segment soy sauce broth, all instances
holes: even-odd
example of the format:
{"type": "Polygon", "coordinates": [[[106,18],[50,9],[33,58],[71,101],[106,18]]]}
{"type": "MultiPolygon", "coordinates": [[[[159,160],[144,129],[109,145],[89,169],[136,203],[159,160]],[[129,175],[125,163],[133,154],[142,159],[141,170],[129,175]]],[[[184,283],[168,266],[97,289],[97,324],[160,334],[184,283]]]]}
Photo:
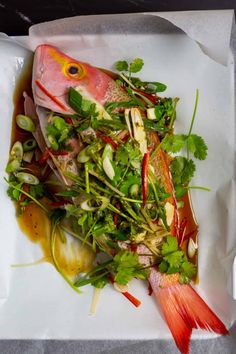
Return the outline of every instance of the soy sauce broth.
{"type": "MultiPolygon", "coordinates": [[[[50,248],[50,241],[51,223],[47,215],[39,206],[34,203],[30,203],[20,212],[19,203],[15,203],[17,219],[20,228],[30,241],[36,244],[40,245],[43,254],[41,261],[53,263],[50,248]]],[[[93,251],[89,246],[83,245],[76,239],[69,237],[66,242],[57,231],[56,235],[55,248],[55,256],[60,269],[68,276],[74,277],[81,272],[86,272],[90,270],[95,256],[93,251]]],[[[25,92],[32,97],[32,87],[31,89],[32,71],[33,59],[32,59],[21,75],[16,85],[13,98],[14,102],[14,109],[12,123],[11,146],[17,141],[23,142],[28,139],[32,139],[32,134],[19,128],[16,123],[16,116],[19,114],[24,114],[24,101],[23,92],[25,92]]],[[[35,171],[41,171],[42,169],[34,159],[30,165],[30,167],[35,171]]],[[[47,206],[49,200],[43,198],[40,202],[47,206]]]]}

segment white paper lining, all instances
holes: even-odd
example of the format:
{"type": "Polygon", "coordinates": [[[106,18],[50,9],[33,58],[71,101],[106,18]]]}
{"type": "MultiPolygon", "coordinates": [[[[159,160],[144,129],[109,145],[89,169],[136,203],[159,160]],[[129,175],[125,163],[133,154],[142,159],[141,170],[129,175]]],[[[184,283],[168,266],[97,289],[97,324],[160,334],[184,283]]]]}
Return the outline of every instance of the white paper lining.
{"type": "MultiPolygon", "coordinates": [[[[93,16],[61,20],[31,27],[31,37],[23,39],[22,43],[32,49],[38,44],[46,42],[57,45],[73,56],[96,65],[111,68],[113,62],[121,58],[129,58],[140,56],[145,60],[145,66],[142,76],[148,80],[154,77],[168,84],[167,94],[171,96],[177,95],[182,98],[178,108],[179,122],[176,129],[182,131],[187,129],[192,112],[196,87],[200,88],[200,98],[197,121],[194,131],[205,137],[209,147],[209,156],[207,162],[199,163],[197,175],[193,184],[209,186],[213,189],[210,194],[194,191],[193,200],[200,228],[200,255],[199,259],[200,279],[199,292],[229,326],[236,320],[235,305],[226,289],[236,249],[234,216],[235,210],[234,200],[235,196],[234,159],[235,139],[233,69],[233,61],[230,57],[228,68],[222,66],[203,55],[196,44],[164,20],[151,16],[152,24],[147,14],[127,15],[93,16]]],[[[142,307],[138,312],[111,289],[106,289],[103,293],[98,312],[95,318],[88,317],[91,289],[86,289],[80,301],[48,264],[33,268],[13,270],[9,279],[9,264],[31,261],[38,252],[19,231],[14,223],[12,231],[16,235],[14,256],[5,257],[0,273],[2,284],[6,284],[5,301],[1,309],[0,324],[0,338],[33,338],[116,339],[134,339],[169,338],[170,334],[157,312],[154,300],[146,296],[146,289],[137,282],[132,283],[132,292],[143,301],[142,307]],[[22,311],[24,311],[24,320],[22,324],[22,311]]],[[[8,209],[2,212],[1,226],[9,213],[10,202],[4,194],[6,187],[1,184],[1,197],[8,209]]],[[[9,142],[9,122],[2,140],[4,152],[9,142]]],[[[24,54],[11,54],[5,48],[7,56],[24,58],[24,54]]],[[[229,20],[232,18],[232,12],[220,12],[229,20]]],[[[9,251],[12,251],[13,244],[4,239],[9,251]]],[[[4,171],[6,159],[1,161],[1,172],[4,171]]],[[[5,114],[10,122],[12,108],[5,114]]],[[[202,332],[196,332],[196,338],[201,337],[202,332]]],[[[15,222],[11,208],[11,222],[15,222]]],[[[229,41],[226,30],[225,44],[229,41]]],[[[203,338],[213,335],[204,333],[203,338]]],[[[6,106],[6,97],[1,106],[6,106]]],[[[12,101],[7,105],[12,107],[12,101]]]]}

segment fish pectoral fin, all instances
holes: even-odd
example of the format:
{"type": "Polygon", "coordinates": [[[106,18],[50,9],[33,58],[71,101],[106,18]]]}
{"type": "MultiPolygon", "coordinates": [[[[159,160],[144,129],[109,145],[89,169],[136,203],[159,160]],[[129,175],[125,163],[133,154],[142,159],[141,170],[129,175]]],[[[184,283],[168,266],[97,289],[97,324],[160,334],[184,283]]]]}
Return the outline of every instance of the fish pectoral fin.
{"type": "Polygon", "coordinates": [[[212,331],[218,334],[225,335],[230,334],[223,323],[214,313],[204,301],[190,285],[175,284],[164,287],[154,286],[153,290],[167,324],[181,353],[185,354],[189,354],[190,338],[193,328],[200,328],[204,330],[212,331]]]}

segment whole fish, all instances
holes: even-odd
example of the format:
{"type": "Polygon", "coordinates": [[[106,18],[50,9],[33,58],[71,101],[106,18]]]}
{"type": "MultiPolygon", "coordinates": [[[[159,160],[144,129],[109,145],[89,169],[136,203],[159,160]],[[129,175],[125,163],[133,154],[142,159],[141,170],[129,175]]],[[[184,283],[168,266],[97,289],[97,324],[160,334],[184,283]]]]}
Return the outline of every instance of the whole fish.
{"type": "MultiPolygon", "coordinates": [[[[70,107],[67,100],[68,92],[71,86],[80,92],[82,96],[88,98],[102,107],[108,102],[117,102],[128,101],[130,98],[126,92],[116,84],[114,80],[102,71],[90,65],[71,58],[52,46],[48,45],[41,45],[36,49],[34,63],[32,84],[34,99],[38,112],[41,117],[40,120],[45,119],[40,113],[40,109],[45,109],[65,114],[70,114],[75,112],[70,107]]],[[[153,266],[150,273],[149,281],[164,318],[167,323],[176,343],[181,353],[185,354],[189,353],[190,337],[193,329],[200,327],[205,330],[208,330],[225,335],[229,333],[225,326],[196,292],[191,285],[179,284],[179,274],[169,275],[160,273],[157,268],[153,266]]],[[[174,209],[173,217],[170,227],[171,233],[178,238],[178,214],[177,205],[170,173],[168,159],[163,151],[160,148],[153,160],[155,172],[160,178],[165,189],[170,194],[168,201],[174,209]]],[[[146,254],[151,251],[144,245],[138,247],[137,253],[146,254]]],[[[158,136],[154,133],[150,136],[153,143],[153,148],[159,144],[158,136]]],[[[150,257],[140,256],[140,262],[150,266],[150,257]]]]}

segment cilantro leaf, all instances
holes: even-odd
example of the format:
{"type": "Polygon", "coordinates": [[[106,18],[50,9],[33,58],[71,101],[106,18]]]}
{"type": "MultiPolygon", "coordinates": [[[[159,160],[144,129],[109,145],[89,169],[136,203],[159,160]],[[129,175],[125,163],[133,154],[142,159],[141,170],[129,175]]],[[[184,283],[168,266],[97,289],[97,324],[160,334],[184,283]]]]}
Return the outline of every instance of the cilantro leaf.
{"type": "Polygon", "coordinates": [[[175,190],[175,196],[177,199],[182,197],[187,193],[188,189],[179,184],[180,185],[176,185],[174,186],[175,190]]]}
{"type": "MultiPolygon", "coordinates": [[[[10,200],[17,201],[18,201],[20,197],[21,192],[13,187],[9,186],[11,187],[8,187],[7,191],[7,195],[12,199],[10,200]]],[[[21,189],[23,184],[24,183],[14,183],[14,186],[19,189],[21,189]]],[[[13,185],[13,182],[12,183],[13,185]]]]}
{"type": "Polygon", "coordinates": [[[186,261],[183,262],[181,268],[182,268],[180,274],[180,283],[184,284],[188,284],[191,280],[196,274],[197,270],[195,265],[190,262],[186,260],[186,261]]]}
{"type": "Polygon", "coordinates": [[[162,273],[166,273],[168,270],[169,266],[167,262],[163,260],[160,264],[159,267],[159,269],[158,270],[162,273]]]}
{"type": "Polygon", "coordinates": [[[172,267],[179,268],[182,262],[183,256],[184,256],[182,250],[180,251],[175,251],[168,254],[164,257],[164,260],[169,263],[169,266],[172,267]]]}
{"type": "Polygon", "coordinates": [[[148,272],[147,269],[143,269],[143,267],[139,262],[139,258],[137,253],[124,250],[119,251],[113,260],[113,266],[115,274],[115,281],[119,284],[125,285],[134,277],[141,278],[139,279],[144,279],[148,276],[148,272]]]}
{"type": "Polygon", "coordinates": [[[196,266],[190,262],[188,261],[184,261],[186,262],[183,262],[181,267],[182,269],[181,268],[181,273],[188,277],[189,278],[193,278],[191,277],[195,276],[196,272],[196,266]]]}
{"type": "Polygon", "coordinates": [[[120,144],[120,145],[116,151],[116,153],[115,160],[120,164],[126,166],[129,161],[140,160],[141,162],[141,156],[140,151],[137,146],[136,146],[131,142],[129,142],[125,144],[120,144]]]}
{"type": "Polygon", "coordinates": [[[205,160],[207,156],[207,151],[208,149],[206,144],[203,138],[197,135],[193,134],[191,134],[188,138],[188,149],[193,153],[194,157],[200,160],[205,160]]]}
{"type": "Polygon", "coordinates": [[[172,135],[166,136],[165,140],[163,140],[163,149],[170,153],[176,153],[180,151],[184,146],[186,141],[186,135],[180,134],[175,134],[177,135],[172,135]]]}
{"type": "Polygon", "coordinates": [[[163,243],[162,248],[162,255],[164,256],[172,252],[174,252],[178,250],[178,243],[176,237],[171,236],[167,236],[166,240],[167,241],[163,243]]]}
{"type": "Polygon", "coordinates": [[[30,185],[29,194],[36,199],[39,199],[46,195],[46,191],[44,185],[41,183],[40,183],[36,185],[30,185]]]}
{"type": "Polygon", "coordinates": [[[187,158],[182,156],[176,156],[172,161],[170,165],[170,168],[172,176],[173,182],[175,185],[182,184],[188,184],[191,179],[194,175],[196,168],[195,164],[194,164],[193,160],[187,158]]]}
{"type": "Polygon", "coordinates": [[[178,247],[178,243],[176,237],[171,236],[167,236],[166,242],[163,243],[161,251],[163,257],[162,261],[159,265],[159,271],[162,273],[171,274],[180,273],[180,283],[189,283],[196,273],[196,266],[190,262],[188,260],[183,251],[178,247]]]}
{"type": "Polygon", "coordinates": [[[130,174],[127,174],[125,179],[124,180],[121,184],[119,190],[127,196],[129,195],[129,190],[132,185],[136,184],[141,185],[141,177],[136,175],[131,172],[128,173],[130,174]]]}
{"type": "Polygon", "coordinates": [[[115,64],[115,69],[119,71],[128,71],[128,65],[127,61],[117,61],[115,64]]]}
{"type": "Polygon", "coordinates": [[[140,58],[136,58],[130,63],[129,67],[129,71],[132,73],[136,73],[140,71],[141,71],[142,68],[144,64],[143,60],[140,58]]]}

